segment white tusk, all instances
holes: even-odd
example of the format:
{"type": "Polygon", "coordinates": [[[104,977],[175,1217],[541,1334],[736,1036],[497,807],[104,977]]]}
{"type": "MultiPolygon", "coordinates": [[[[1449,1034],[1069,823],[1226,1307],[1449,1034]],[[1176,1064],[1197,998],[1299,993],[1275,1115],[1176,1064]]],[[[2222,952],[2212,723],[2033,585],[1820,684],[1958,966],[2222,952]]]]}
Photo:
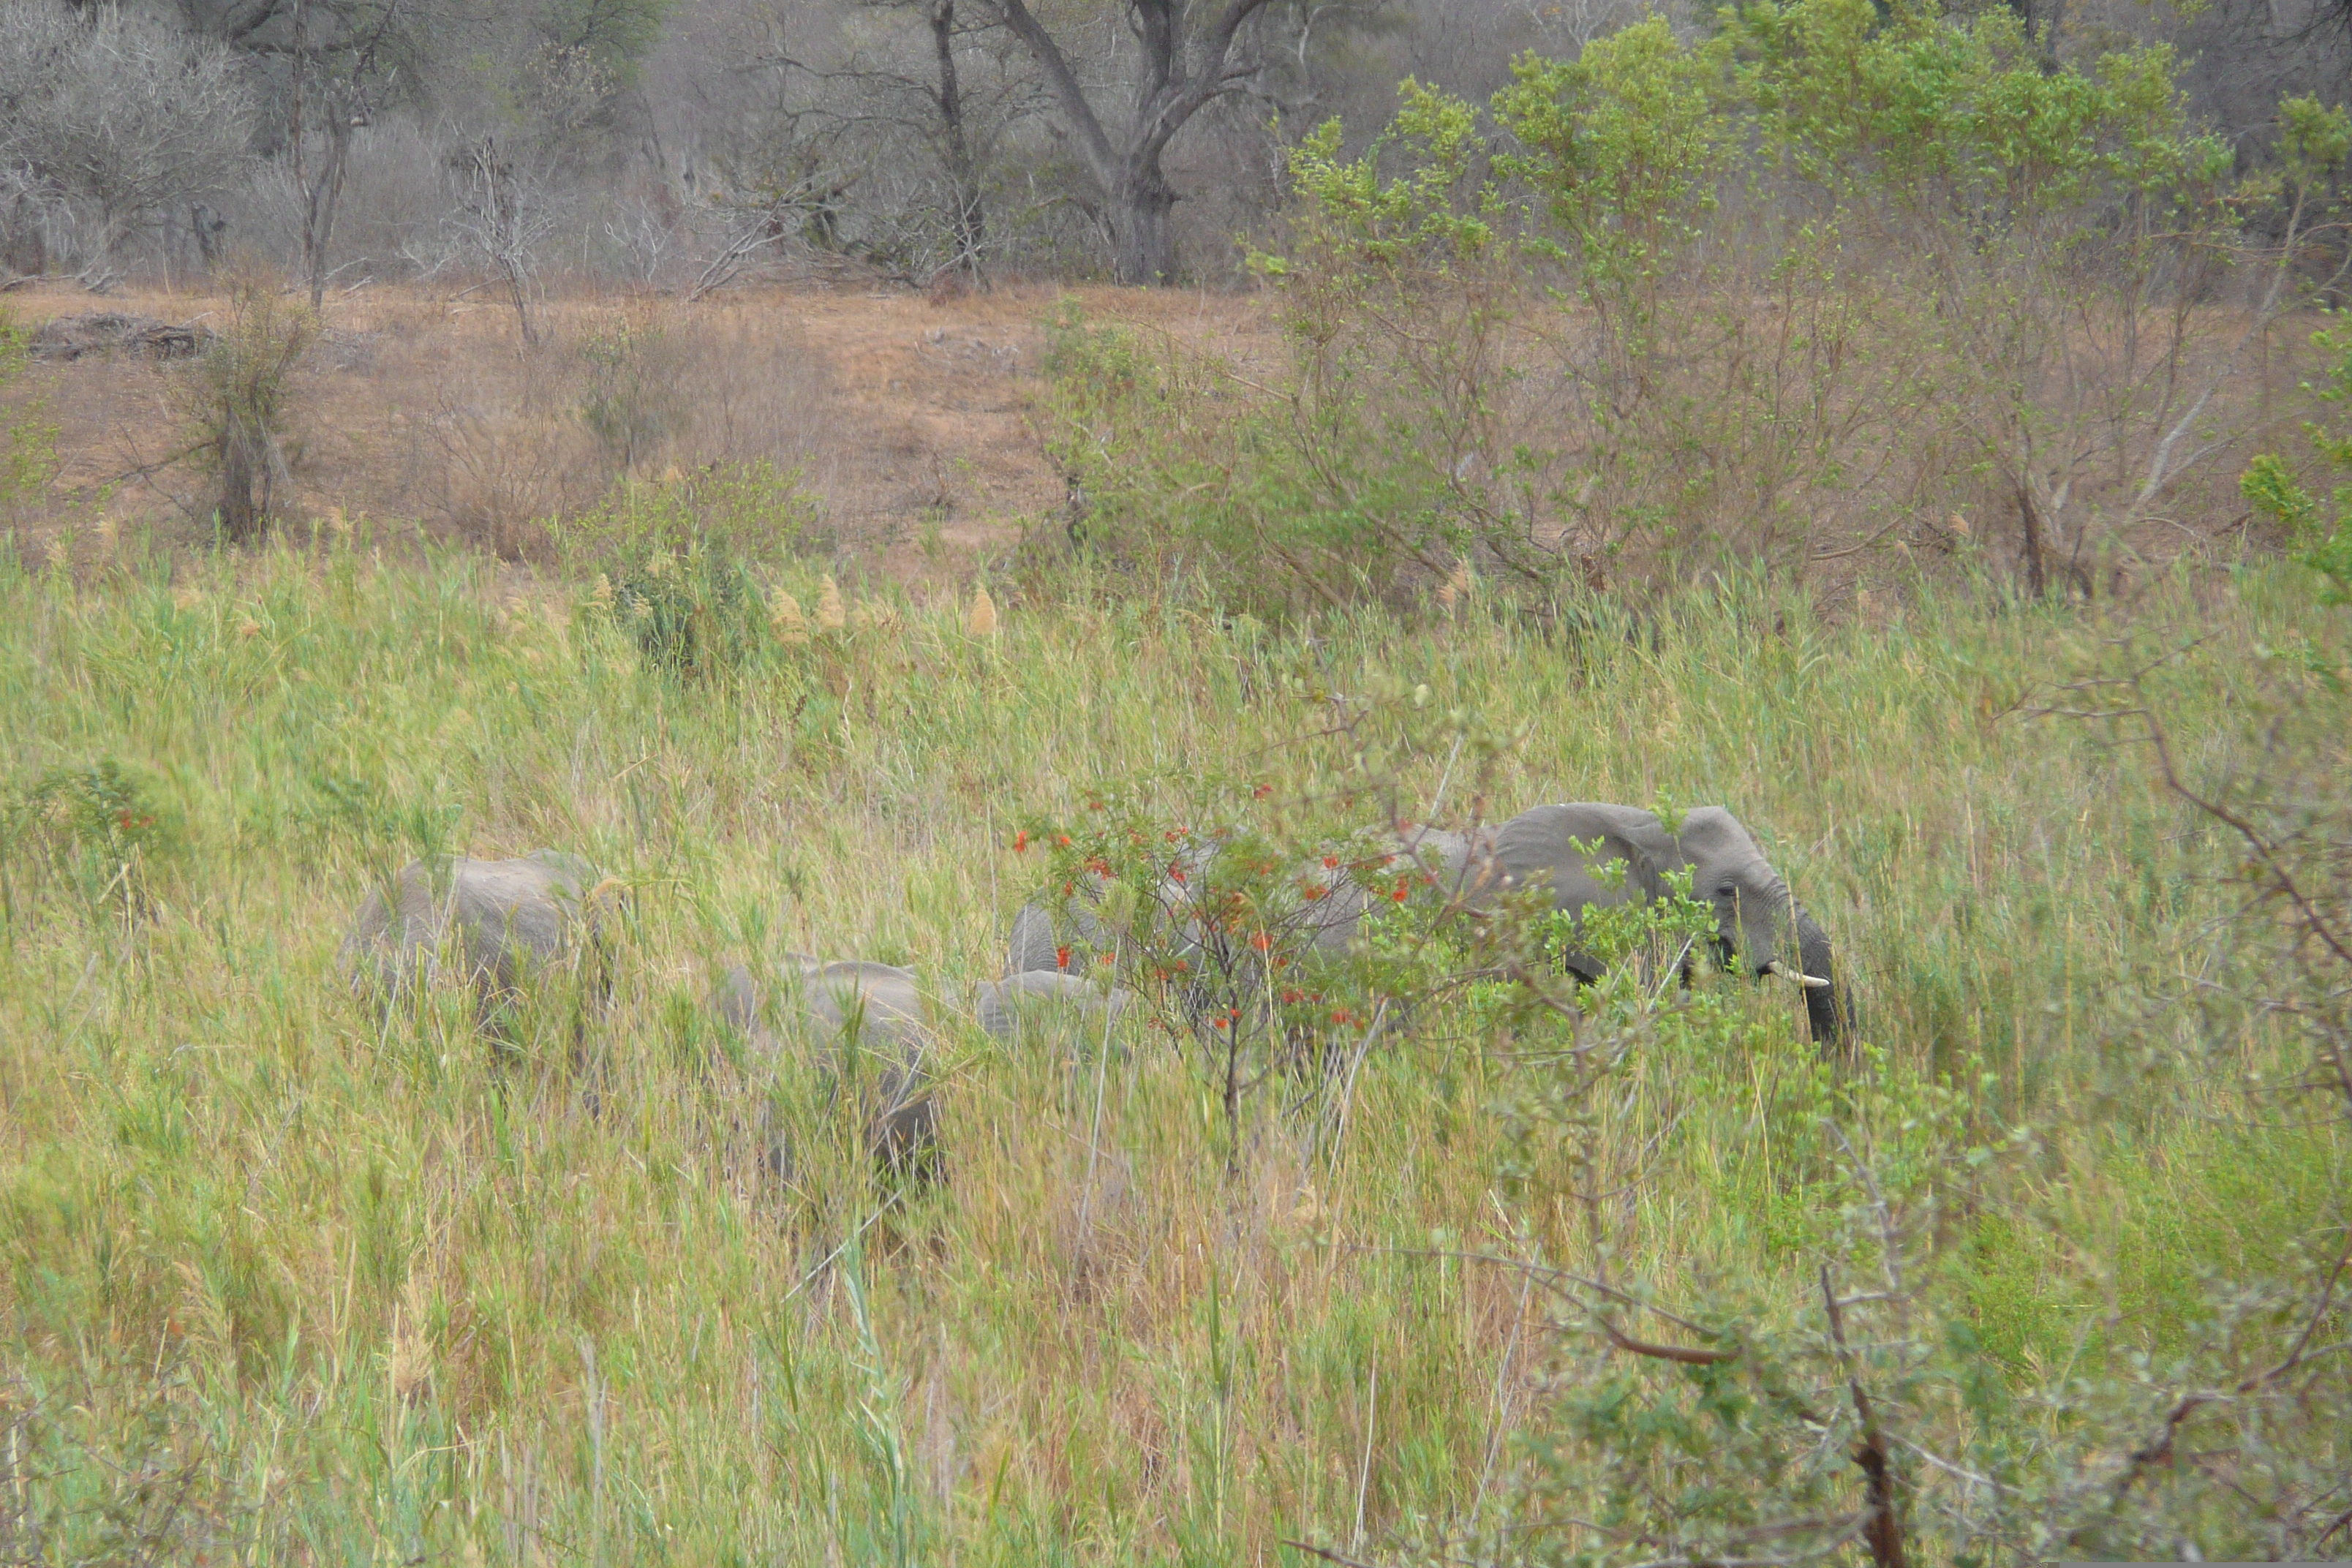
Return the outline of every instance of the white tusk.
{"type": "Polygon", "coordinates": [[[1833,987],[1833,983],[1828,979],[1804,974],[1789,967],[1776,960],[1763,965],[1764,971],[1806,988],[1826,989],[1833,987]]]}

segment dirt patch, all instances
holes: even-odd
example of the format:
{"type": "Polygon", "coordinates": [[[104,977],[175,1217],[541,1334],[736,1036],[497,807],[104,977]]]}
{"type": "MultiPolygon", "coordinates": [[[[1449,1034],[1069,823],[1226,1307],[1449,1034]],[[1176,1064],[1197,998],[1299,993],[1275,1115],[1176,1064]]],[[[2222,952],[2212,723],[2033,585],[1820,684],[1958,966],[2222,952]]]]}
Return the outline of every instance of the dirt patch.
{"type": "MultiPolygon", "coordinates": [[[[1066,507],[1066,483],[1041,446],[1035,417],[1047,318],[1070,298],[1095,320],[1116,321],[1262,369],[1281,352],[1263,299],[1202,293],[1020,287],[940,300],[896,290],[743,290],[694,305],[625,295],[558,298],[538,313],[539,345],[525,345],[512,312],[467,290],[377,287],[330,300],[322,336],[299,374],[299,418],[291,452],[297,515],[323,516],[331,509],[518,552],[540,519],[589,504],[622,474],[762,458],[801,472],[849,569],[910,582],[959,580],[1066,507]]],[[[175,367],[136,353],[81,352],[35,363],[8,395],[43,398],[58,432],[63,490],[175,537],[203,538],[209,486],[188,466],[163,391],[175,367]]],[[[60,283],[12,293],[11,312],[36,331],[103,346],[130,341],[92,331],[86,294],[60,283]]],[[[184,291],[129,296],[107,317],[185,333],[192,349],[223,304],[208,293],[184,291]]]]}

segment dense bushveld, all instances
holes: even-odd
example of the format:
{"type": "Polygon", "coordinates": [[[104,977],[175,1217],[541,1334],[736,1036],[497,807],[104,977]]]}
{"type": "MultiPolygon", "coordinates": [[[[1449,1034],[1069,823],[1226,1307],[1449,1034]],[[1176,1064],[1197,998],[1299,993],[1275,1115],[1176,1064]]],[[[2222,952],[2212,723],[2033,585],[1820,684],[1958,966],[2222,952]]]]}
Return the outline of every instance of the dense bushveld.
{"type": "Polygon", "coordinates": [[[170,564],[124,542],[95,580],[11,566],[0,580],[0,698],[11,816],[0,871],[0,1546],[26,1561],[1295,1561],[1288,1540],[1368,1560],[1416,1551],[1596,1561],[1860,1554],[1873,1440],[1920,1559],[2307,1550],[2347,1506],[2341,1310],[2317,1295],[2345,1235],[2346,1122],[2295,1089],[2328,1057],[2325,994],[2297,991],[2292,914],[2250,913],[2240,843],[2166,786],[2132,726],[2053,711],[2122,706],[2070,681],[2136,670],[2184,783],[2238,804],[2340,809],[2347,630],[2294,566],[2180,574],[2110,613],[1927,586],[1884,623],[1822,624],[1801,596],[1727,588],[1625,635],[1529,620],[1481,594],[1417,624],[1369,609],[1293,631],[1071,588],[976,637],[961,610],[857,603],[685,676],[610,585],[499,580],[470,558],[385,564],[361,527],[259,553],[170,564]],[[1106,778],[1173,803],[1213,776],[1290,794],[1345,757],[1330,717],[1381,694],[1439,728],[1382,765],[1427,808],[1446,775],[1496,813],[1553,797],[1731,803],[1843,944],[1868,1049],[1823,1064],[1780,990],[1614,988],[1580,1022],[1479,1024],[1475,998],[1433,1002],[1363,1055],[1340,1111],[1279,1078],[1246,1101],[1236,1149],[1191,1034],[1142,1028],[1118,1049],[959,1046],[935,1184],[894,1186],[835,1137],[785,1185],[759,1162],[762,1107],[834,1126],[804,1075],[748,1060],[703,1005],[713,963],[797,948],[983,975],[1039,869],[1015,823],[1082,816],[1106,778]],[[380,1016],[353,1000],[334,967],[341,927],[375,877],[417,852],[514,852],[574,848],[627,880],[632,900],[610,1012],[549,1010],[493,1046],[450,997],[380,1016]]]}

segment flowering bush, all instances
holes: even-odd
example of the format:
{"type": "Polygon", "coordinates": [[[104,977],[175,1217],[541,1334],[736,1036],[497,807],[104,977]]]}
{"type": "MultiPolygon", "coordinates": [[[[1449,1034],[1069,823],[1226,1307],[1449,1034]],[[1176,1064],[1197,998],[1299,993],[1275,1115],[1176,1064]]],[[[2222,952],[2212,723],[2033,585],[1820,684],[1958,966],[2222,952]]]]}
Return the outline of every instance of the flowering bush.
{"type": "Polygon", "coordinates": [[[15,921],[20,894],[31,889],[20,876],[46,872],[61,878],[94,908],[112,908],[129,913],[143,912],[152,901],[150,878],[156,864],[179,851],[185,835],[178,815],[158,799],[154,784],[109,757],[87,765],[52,768],[14,800],[0,807],[0,914],[15,921]]]}

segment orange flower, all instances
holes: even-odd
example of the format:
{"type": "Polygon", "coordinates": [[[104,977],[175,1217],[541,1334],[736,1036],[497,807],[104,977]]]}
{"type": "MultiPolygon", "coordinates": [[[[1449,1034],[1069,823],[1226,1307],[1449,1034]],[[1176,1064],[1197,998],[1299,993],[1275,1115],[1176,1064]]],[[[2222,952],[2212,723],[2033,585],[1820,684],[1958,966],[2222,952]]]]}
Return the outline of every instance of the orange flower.
{"type": "Polygon", "coordinates": [[[1251,945],[1263,952],[1270,948],[1271,941],[1269,934],[1262,931],[1254,934],[1251,939],[1251,945]]]}
{"type": "Polygon", "coordinates": [[[1018,852],[1025,852],[1029,837],[1026,830],[1023,829],[1017,832],[1013,847],[1018,852]]]}
{"type": "Polygon", "coordinates": [[[1065,971],[1068,969],[1071,959],[1071,949],[1067,946],[1061,946],[1056,949],[1056,964],[1058,970],[1065,971]]]}
{"type": "Polygon", "coordinates": [[[1339,862],[1337,857],[1333,855],[1326,855],[1321,861],[1326,869],[1336,869],[1339,866],[1339,862]]]}
{"type": "Polygon", "coordinates": [[[1391,896],[1394,901],[1402,902],[1407,899],[1409,891],[1409,880],[1400,880],[1396,886],[1391,896]]]}

